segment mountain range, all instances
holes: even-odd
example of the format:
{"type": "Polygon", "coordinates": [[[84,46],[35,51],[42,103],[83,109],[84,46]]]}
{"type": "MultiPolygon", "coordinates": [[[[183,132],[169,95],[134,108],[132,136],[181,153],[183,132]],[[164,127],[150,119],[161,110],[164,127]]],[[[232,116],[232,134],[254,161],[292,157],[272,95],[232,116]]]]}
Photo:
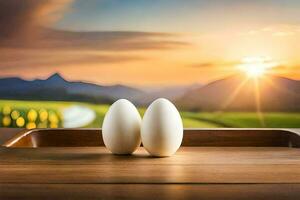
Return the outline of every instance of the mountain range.
{"type": "Polygon", "coordinates": [[[60,74],[56,73],[45,79],[26,80],[16,77],[4,78],[0,79],[0,99],[38,100],[73,101],[100,103],[111,103],[120,98],[125,98],[140,106],[147,106],[155,99],[161,97],[167,98],[175,103],[181,110],[200,111],[255,111],[258,109],[262,111],[300,111],[300,81],[277,76],[267,75],[257,79],[250,79],[240,74],[234,75],[218,80],[212,82],[206,85],[196,84],[184,86],[179,86],[155,88],[150,89],[144,88],[139,89],[123,85],[113,85],[109,86],[77,81],[66,81],[60,74]]]}
{"type": "Polygon", "coordinates": [[[134,100],[138,96],[142,95],[143,91],[130,87],[122,85],[103,86],[91,83],[81,82],[82,81],[73,82],[65,80],[60,74],[56,73],[44,80],[38,79],[30,81],[31,80],[26,80],[16,77],[6,78],[0,79],[0,98],[5,99],[39,100],[74,101],[78,101],[98,103],[110,103],[120,98],[125,98],[130,100],[134,100]]]}
{"type": "Polygon", "coordinates": [[[172,101],[174,101],[188,92],[192,90],[201,88],[203,86],[200,84],[192,84],[190,85],[179,85],[175,86],[159,87],[145,88],[141,89],[145,92],[143,95],[138,96],[135,100],[136,104],[141,105],[148,105],[153,101],[158,98],[166,98],[172,101]]]}

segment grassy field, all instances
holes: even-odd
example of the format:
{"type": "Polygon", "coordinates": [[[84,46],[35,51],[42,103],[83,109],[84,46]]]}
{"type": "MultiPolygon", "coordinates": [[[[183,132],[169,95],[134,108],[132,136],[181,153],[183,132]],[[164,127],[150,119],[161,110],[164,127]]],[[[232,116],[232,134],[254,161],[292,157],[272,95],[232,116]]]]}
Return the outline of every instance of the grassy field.
{"type": "Polygon", "coordinates": [[[185,118],[192,119],[209,122],[218,124],[224,127],[248,128],[288,128],[300,128],[300,113],[273,112],[263,113],[260,118],[256,112],[226,112],[204,113],[206,112],[200,113],[182,112],[181,115],[185,118]]]}
{"type": "MultiPolygon", "coordinates": [[[[84,103],[70,102],[60,102],[22,101],[0,100],[0,108],[1,112],[0,117],[1,122],[0,126],[15,127],[26,127],[30,128],[39,127],[43,128],[46,127],[61,127],[63,118],[61,114],[63,109],[73,105],[82,105],[93,109],[96,113],[96,119],[90,124],[85,127],[101,127],[104,116],[108,109],[109,105],[97,105],[84,103]],[[8,124],[9,118],[10,120],[9,126],[8,124]]],[[[255,112],[228,112],[224,113],[220,112],[209,113],[205,112],[198,113],[190,112],[180,112],[183,119],[184,127],[192,127],[194,128],[199,127],[203,128],[224,127],[254,128],[257,127],[282,128],[300,128],[300,113],[263,113],[261,119],[259,117],[255,112]]],[[[143,107],[138,110],[143,114],[145,110],[143,107]]]]}

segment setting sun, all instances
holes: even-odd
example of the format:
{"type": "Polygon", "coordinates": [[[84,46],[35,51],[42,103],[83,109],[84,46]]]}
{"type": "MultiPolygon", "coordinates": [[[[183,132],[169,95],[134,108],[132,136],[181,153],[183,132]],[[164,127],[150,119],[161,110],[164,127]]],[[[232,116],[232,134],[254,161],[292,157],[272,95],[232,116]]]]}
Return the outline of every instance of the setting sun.
{"type": "Polygon", "coordinates": [[[253,78],[262,76],[263,75],[269,71],[272,68],[278,65],[278,63],[274,62],[271,58],[265,57],[247,57],[243,59],[240,65],[238,65],[238,68],[246,73],[248,76],[253,78]]]}
{"type": "Polygon", "coordinates": [[[254,66],[250,68],[245,69],[246,72],[248,76],[253,77],[259,77],[263,75],[266,71],[266,69],[257,65],[258,66],[254,66]]]}

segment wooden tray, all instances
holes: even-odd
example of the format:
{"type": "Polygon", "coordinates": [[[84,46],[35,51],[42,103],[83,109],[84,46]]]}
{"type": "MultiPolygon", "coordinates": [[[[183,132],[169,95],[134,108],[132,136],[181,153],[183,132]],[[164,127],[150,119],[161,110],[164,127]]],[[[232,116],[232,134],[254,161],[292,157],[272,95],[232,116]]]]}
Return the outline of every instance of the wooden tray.
{"type": "MultiPolygon", "coordinates": [[[[291,147],[299,147],[300,141],[299,136],[295,130],[267,129],[185,129],[182,147],[173,156],[164,158],[153,158],[141,146],[133,155],[117,156],[110,153],[103,145],[100,129],[36,129],[28,131],[24,130],[8,141],[0,149],[0,199],[154,199],[241,199],[245,200],[260,199],[299,199],[300,193],[300,149],[291,147]]],[[[7,129],[0,129],[0,133],[7,133],[7,129]]]]}
{"type": "MultiPolygon", "coordinates": [[[[184,129],[184,136],[182,146],[204,146],[241,147],[300,147],[300,136],[294,132],[289,130],[273,129],[184,129]]],[[[5,147],[60,147],[89,147],[104,146],[102,138],[101,129],[35,129],[21,132],[4,144],[5,147]]]]}

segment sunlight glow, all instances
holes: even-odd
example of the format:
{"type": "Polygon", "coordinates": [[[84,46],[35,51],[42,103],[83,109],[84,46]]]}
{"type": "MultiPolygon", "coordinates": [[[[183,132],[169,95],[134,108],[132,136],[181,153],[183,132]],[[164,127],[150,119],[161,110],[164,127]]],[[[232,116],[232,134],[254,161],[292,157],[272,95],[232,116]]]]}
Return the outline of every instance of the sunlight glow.
{"type": "Polygon", "coordinates": [[[265,73],[266,69],[262,67],[254,66],[256,67],[247,68],[247,71],[246,69],[247,74],[251,77],[259,77],[263,75],[265,73]]]}
{"type": "Polygon", "coordinates": [[[238,65],[238,69],[239,69],[245,72],[248,76],[252,78],[256,78],[262,76],[266,73],[268,72],[268,70],[274,67],[279,65],[278,63],[273,61],[271,58],[265,57],[247,57],[243,59],[240,65],[238,65]]]}
{"type": "Polygon", "coordinates": [[[225,110],[235,99],[236,97],[246,84],[249,80],[249,78],[248,78],[244,80],[235,88],[230,96],[229,95],[227,100],[224,101],[226,102],[222,105],[221,110],[225,110]]]}
{"type": "Polygon", "coordinates": [[[254,87],[255,85],[254,89],[255,95],[256,111],[261,127],[266,127],[266,126],[263,114],[261,108],[261,102],[260,87],[258,79],[254,79],[254,87]]]}

